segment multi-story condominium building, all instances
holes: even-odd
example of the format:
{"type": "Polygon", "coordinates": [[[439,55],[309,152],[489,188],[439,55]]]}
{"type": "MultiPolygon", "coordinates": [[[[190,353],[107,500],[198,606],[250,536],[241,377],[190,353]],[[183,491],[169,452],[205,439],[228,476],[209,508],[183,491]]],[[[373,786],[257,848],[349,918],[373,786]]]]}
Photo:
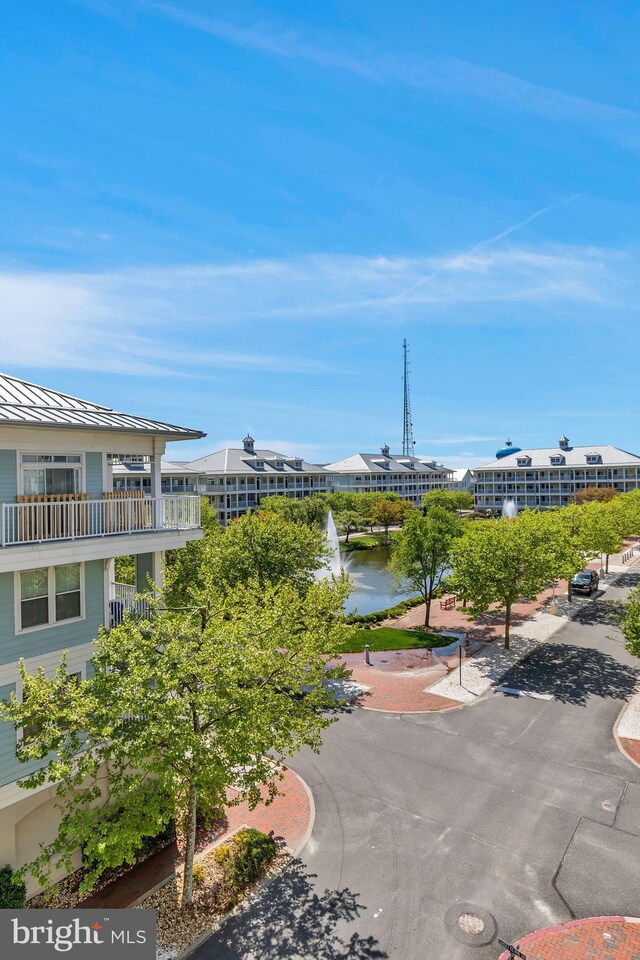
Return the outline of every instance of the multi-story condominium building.
{"type": "Polygon", "coordinates": [[[474,468],[474,499],[476,510],[500,512],[505,501],[513,500],[518,510],[525,507],[547,509],[564,505],[574,497],[575,493],[588,487],[607,487],[623,492],[640,488],[640,457],[610,445],[572,447],[567,437],[561,436],[557,447],[521,450],[508,441],[505,447],[497,452],[495,460],[482,467],[474,468]]]}
{"type": "Polygon", "coordinates": [[[474,485],[474,473],[472,469],[468,468],[462,468],[453,470],[453,479],[449,487],[453,491],[469,493],[473,495],[474,485]]]}
{"type": "MultiPolygon", "coordinates": [[[[90,667],[94,639],[101,625],[114,625],[138,592],[162,583],[162,551],[184,546],[188,541],[201,538],[199,496],[162,496],[160,465],[166,442],[204,436],[198,431],[128,415],[8,376],[0,374],[0,699],[22,694],[18,663],[22,658],[30,673],[41,667],[52,675],[66,650],[69,676],[84,679],[90,667]],[[149,467],[149,496],[112,492],[112,461],[145,457],[149,467]],[[117,584],[114,575],[115,557],[134,554],[137,584],[117,584]]],[[[54,839],[58,819],[51,787],[26,792],[15,782],[34,769],[34,763],[18,764],[15,745],[24,732],[0,721],[0,863],[19,867],[36,857],[40,843],[54,839]]]]}
{"type": "MultiPolygon", "coordinates": [[[[327,491],[331,488],[331,474],[322,467],[305,462],[302,458],[264,449],[256,449],[253,437],[246,436],[242,448],[226,448],[191,462],[177,464],[166,461],[161,466],[163,491],[174,493],[196,492],[206,496],[215,508],[220,524],[224,524],[259,506],[262,496],[283,495],[296,499],[327,491]]],[[[149,479],[149,465],[143,461],[132,462],[131,458],[114,466],[114,490],[147,490],[149,479]]]]}
{"type": "Polygon", "coordinates": [[[366,492],[394,492],[419,507],[422,495],[433,489],[448,489],[454,479],[454,472],[434,460],[412,456],[392,455],[388,445],[382,445],[380,455],[362,453],[325,465],[325,469],[332,477],[333,488],[337,491],[366,492]]]}

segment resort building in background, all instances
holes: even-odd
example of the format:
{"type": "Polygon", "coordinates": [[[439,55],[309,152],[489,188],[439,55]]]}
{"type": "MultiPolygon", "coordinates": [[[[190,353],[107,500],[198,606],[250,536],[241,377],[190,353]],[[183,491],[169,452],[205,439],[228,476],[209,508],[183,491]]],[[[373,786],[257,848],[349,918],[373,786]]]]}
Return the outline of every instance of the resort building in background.
{"type": "Polygon", "coordinates": [[[640,485],[640,457],[611,445],[580,446],[572,447],[567,437],[562,435],[556,447],[520,449],[508,441],[503,449],[497,451],[495,460],[481,467],[474,468],[474,498],[476,510],[500,512],[506,500],[513,500],[518,510],[526,507],[544,509],[561,506],[570,502],[576,493],[589,487],[606,487],[622,492],[638,489],[640,485]]]}
{"type": "MultiPolygon", "coordinates": [[[[66,650],[70,684],[87,677],[98,628],[117,624],[137,593],[162,583],[162,554],[201,537],[199,496],[162,495],[161,458],[167,441],[202,438],[200,431],[126,414],[6,375],[0,375],[0,699],[22,694],[18,663],[22,658],[29,673],[41,668],[52,676],[66,650]],[[113,492],[113,464],[146,461],[148,488],[113,492]],[[114,573],[115,557],[134,555],[136,584],[116,583],[114,573]]],[[[17,742],[24,732],[0,721],[0,863],[18,867],[36,858],[40,844],[52,841],[57,833],[58,816],[51,786],[27,792],[15,782],[37,768],[37,762],[19,764],[16,755],[17,742]]],[[[29,893],[38,888],[29,880],[29,893]]]]}
{"type": "Polygon", "coordinates": [[[325,469],[332,477],[333,489],[337,491],[362,492],[393,492],[417,506],[421,506],[421,497],[432,489],[450,489],[454,479],[454,471],[431,459],[391,454],[389,446],[385,444],[381,448],[380,454],[359,453],[338,461],[325,465],[325,469]]]}
{"type": "MultiPolygon", "coordinates": [[[[300,457],[260,448],[256,449],[254,438],[246,436],[241,447],[223,449],[194,461],[183,463],[162,462],[162,490],[167,493],[197,493],[206,496],[215,509],[220,523],[224,525],[230,521],[259,506],[262,496],[282,495],[298,499],[318,493],[328,492],[331,488],[331,474],[324,467],[309,463],[300,457]]],[[[135,463],[128,461],[114,465],[114,490],[148,490],[150,465],[142,460],[135,463]]]]}

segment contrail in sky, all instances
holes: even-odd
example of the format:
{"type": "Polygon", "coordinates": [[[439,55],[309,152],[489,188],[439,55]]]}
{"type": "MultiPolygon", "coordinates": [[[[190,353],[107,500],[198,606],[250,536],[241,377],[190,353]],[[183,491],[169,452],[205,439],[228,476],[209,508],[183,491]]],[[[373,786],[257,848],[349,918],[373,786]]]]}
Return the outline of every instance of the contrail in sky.
{"type": "Polygon", "coordinates": [[[450,258],[426,276],[421,278],[410,286],[393,296],[386,298],[385,304],[396,302],[411,293],[417,288],[430,281],[443,271],[453,266],[459,261],[481,249],[492,245],[526,226],[536,219],[550,211],[563,207],[593,192],[597,188],[593,187],[588,190],[578,194],[571,195],[553,204],[548,205],[536,211],[524,220],[512,225],[491,237],[478,242],[467,250],[450,258]]]}

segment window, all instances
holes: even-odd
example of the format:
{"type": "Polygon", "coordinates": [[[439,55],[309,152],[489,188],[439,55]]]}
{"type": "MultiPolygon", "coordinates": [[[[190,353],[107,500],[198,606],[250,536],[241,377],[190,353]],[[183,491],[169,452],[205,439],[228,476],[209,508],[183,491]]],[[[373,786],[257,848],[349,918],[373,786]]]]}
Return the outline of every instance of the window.
{"type": "Polygon", "coordinates": [[[22,493],[29,495],[48,495],[81,493],[81,466],[82,460],[80,455],[27,454],[23,454],[21,459],[22,479],[22,493]]]}
{"type": "Polygon", "coordinates": [[[16,616],[17,622],[16,627],[18,632],[48,626],[67,621],[81,618],[83,614],[82,603],[82,564],[75,563],[56,567],[43,568],[23,572],[16,575],[19,579],[19,603],[16,616]]]}
{"type": "Polygon", "coordinates": [[[21,628],[26,629],[40,625],[45,625],[49,623],[49,578],[47,568],[23,572],[21,576],[21,628]]]}
{"type": "Polygon", "coordinates": [[[79,564],[71,564],[55,568],[55,592],[56,622],[80,617],[81,611],[80,570],[79,564]]]}

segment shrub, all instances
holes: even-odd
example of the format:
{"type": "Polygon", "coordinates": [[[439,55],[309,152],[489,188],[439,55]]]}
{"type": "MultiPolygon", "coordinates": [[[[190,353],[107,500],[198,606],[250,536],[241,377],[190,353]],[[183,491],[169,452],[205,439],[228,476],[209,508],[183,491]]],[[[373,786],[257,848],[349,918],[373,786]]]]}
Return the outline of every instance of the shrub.
{"type": "Polygon", "coordinates": [[[218,847],[214,855],[215,861],[222,866],[222,885],[226,901],[235,903],[243,890],[261,876],[268,864],[272,862],[277,852],[277,847],[273,838],[253,828],[248,828],[236,834],[229,842],[218,847]]]}
{"type": "Polygon", "coordinates": [[[26,903],[26,888],[25,884],[22,880],[12,869],[9,865],[4,865],[0,870],[0,909],[20,909],[24,907],[26,903]]]}
{"type": "Polygon", "coordinates": [[[193,886],[198,888],[203,886],[205,882],[205,873],[204,868],[202,864],[195,864],[193,867],[192,874],[193,886]]]}

